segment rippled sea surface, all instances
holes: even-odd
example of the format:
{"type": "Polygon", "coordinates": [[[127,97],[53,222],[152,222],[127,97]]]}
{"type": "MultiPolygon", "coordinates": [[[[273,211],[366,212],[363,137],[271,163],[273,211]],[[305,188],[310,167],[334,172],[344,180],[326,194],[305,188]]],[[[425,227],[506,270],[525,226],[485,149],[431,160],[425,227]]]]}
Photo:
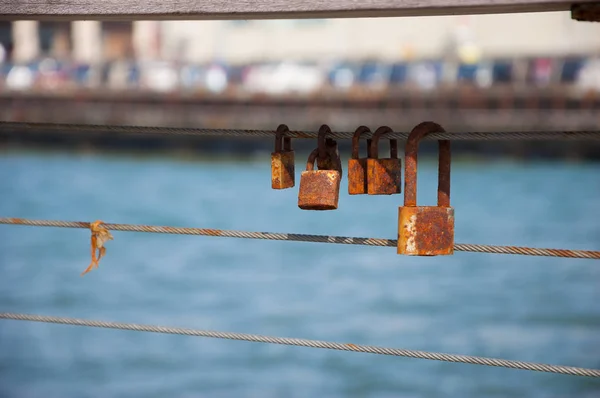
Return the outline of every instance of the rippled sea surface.
{"type": "MultiPolygon", "coordinates": [[[[393,248],[116,232],[98,269],[81,278],[79,274],[89,263],[89,230],[0,225],[0,312],[16,312],[240,332],[493,357],[600,369],[600,266],[599,261],[456,252],[454,256],[429,258],[399,257],[393,248]]],[[[0,320],[0,397],[412,397],[600,397],[599,379],[404,358],[245,342],[0,320]]],[[[297,188],[281,191],[271,190],[268,154],[254,162],[189,162],[94,155],[0,153],[0,217],[112,222],[386,238],[396,238],[397,208],[403,197],[348,196],[345,176],[338,211],[310,212],[297,209],[297,188]]],[[[456,211],[456,242],[600,250],[600,165],[548,163],[454,163],[451,200],[456,211]]],[[[419,170],[419,203],[435,204],[436,164],[422,161],[419,170]]]]}

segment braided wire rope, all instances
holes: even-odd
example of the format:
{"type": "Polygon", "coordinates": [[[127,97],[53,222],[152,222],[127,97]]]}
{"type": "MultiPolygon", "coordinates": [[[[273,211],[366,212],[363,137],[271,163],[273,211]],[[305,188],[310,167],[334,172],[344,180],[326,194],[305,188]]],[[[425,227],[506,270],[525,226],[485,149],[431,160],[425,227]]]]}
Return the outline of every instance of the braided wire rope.
{"type": "MultiPolygon", "coordinates": [[[[103,225],[110,230],[117,231],[156,233],[188,235],[195,235],[252,239],[293,241],[319,243],[345,244],[374,246],[397,247],[397,240],[393,239],[368,238],[303,234],[242,231],[198,228],[180,227],[122,224],[104,223],[103,225]]],[[[501,254],[509,254],[574,258],[591,259],[600,259],[600,251],[556,249],[535,248],[511,246],[503,246],[472,244],[459,244],[454,244],[454,250],[459,251],[501,254]]],[[[85,222],[50,220],[37,220],[18,218],[0,218],[0,224],[19,225],[45,227],[76,228],[89,228],[91,223],[85,222]]]]}
{"type": "MultiPolygon", "coordinates": [[[[216,129],[210,128],[165,127],[145,126],[125,126],[82,124],[38,123],[16,122],[0,122],[0,131],[49,131],[72,132],[103,132],[129,134],[203,136],[242,137],[275,137],[275,130],[216,129]]],[[[427,140],[465,140],[469,141],[478,140],[496,140],[559,141],[600,141],[600,131],[519,131],[515,132],[459,132],[431,133],[422,139],[427,140]]],[[[317,131],[312,132],[302,131],[289,131],[284,135],[293,138],[316,139],[318,135],[317,131]]],[[[351,139],[354,132],[332,132],[327,137],[341,139],[351,139]]],[[[409,132],[393,132],[385,137],[407,140],[409,132]]],[[[366,133],[361,137],[370,138],[373,133],[366,133]]]]}
{"type": "Polygon", "coordinates": [[[491,366],[572,375],[594,377],[600,377],[600,370],[576,367],[555,365],[473,356],[392,348],[313,340],[228,332],[202,330],[162,326],[112,322],[49,316],[11,313],[0,313],[0,319],[28,321],[80,326],[126,330],[135,331],[205,337],[296,346],[368,353],[452,362],[491,366]]]}

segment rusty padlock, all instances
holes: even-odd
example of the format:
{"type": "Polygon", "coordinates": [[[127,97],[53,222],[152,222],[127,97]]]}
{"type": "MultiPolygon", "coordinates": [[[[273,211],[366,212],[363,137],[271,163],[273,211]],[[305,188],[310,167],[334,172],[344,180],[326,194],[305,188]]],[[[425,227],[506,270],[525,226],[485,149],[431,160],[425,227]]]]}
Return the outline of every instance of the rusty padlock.
{"type": "MultiPolygon", "coordinates": [[[[307,161],[306,170],[301,173],[301,176],[298,199],[298,207],[304,210],[335,210],[338,206],[341,177],[341,161],[337,152],[327,151],[325,147],[325,140],[319,140],[319,147],[312,151],[307,161]],[[330,159],[321,159],[322,166],[328,165],[334,169],[319,168],[319,170],[314,170],[314,164],[320,154],[324,154],[330,159]]],[[[322,135],[320,130],[319,135],[322,135]]]]}
{"type": "MultiPolygon", "coordinates": [[[[352,195],[367,194],[367,158],[359,158],[359,141],[362,134],[371,132],[369,128],[365,126],[361,126],[356,129],[352,139],[352,152],[351,157],[348,161],[348,193],[352,195]]],[[[367,156],[368,158],[371,144],[372,139],[367,139],[367,156]]]]}
{"type": "Polygon", "coordinates": [[[379,159],[378,148],[379,139],[383,135],[394,131],[385,125],[375,130],[369,150],[370,154],[367,160],[367,193],[370,195],[388,195],[401,193],[401,160],[398,158],[397,139],[390,139],[390,158],[379,159]]]}
{"type": "Polygon", "coordinates": [[[284,134],[289,131],[288,127],[284,124],[282,124],[277,128],[275,140],[275,151],[271,155],[272,189],[285,189],[295,187],[295,159],[294,152],[291,147],[291,137],[285,137],[284,134]]]}
{"type": "Polygon", "coordinates": [[[439,149],[438,193],[437,206],[417,206],[417,157],[419,141],[427,134],[446,131],[439,125],[432,122],[425,122],[416,126],[411,132],[407,140],[405,150],[405,182],[404,205],[399,208],[397,254],[421,256],[452,255],[454,244],[454,210],[450,205],[451,148],[449,140],[439,140],[439,149]]]}

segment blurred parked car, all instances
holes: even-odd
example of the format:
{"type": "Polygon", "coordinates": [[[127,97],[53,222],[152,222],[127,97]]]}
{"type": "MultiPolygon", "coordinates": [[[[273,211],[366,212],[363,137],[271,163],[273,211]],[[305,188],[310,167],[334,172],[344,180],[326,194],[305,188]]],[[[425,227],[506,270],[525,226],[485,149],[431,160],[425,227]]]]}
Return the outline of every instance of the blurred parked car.
{"type": "Polygon", "coordinates": [[[228,69],[228,81],[230,85],[237,86],[241,86],[243,83],[250,68],[250,65],[230,65],[228,69]]]}
{"type": "Polygon", "coordinates": [[[226,89],[228,85],[228,81],[227,70],[223,65],[215,63],[208,66],[205,71],[203,82],[205,87],[209,92],[214,93],[222,93],[226,89]]]}
{"type": "Polygon", "coordinates": [[[70,76],[76,85],[81,86],[87,86],[90,82],[92,73],[92,69],[91,65],[87,64],[76,64],[72,66],[70,76]]]}
{"type": "Polygon", "coordinates": [[[254,64],[248,67],[248,72],[244,75],[242,83],[242,89],[247,92],[252,93],[264,93],[265,87],[269,84],[268,80],[271,73],[275,66],[275,64],[269,63],[265,63],[263,64],[254,64]]]}
{"type": "Polygon", "coordinates": [[[477,72],[479,65],[477,64],[459,64],[457,68],[457,72],[456,76],[457,82],[462,83],[475,83],[476,81],[477,72]]]}
{"type": "Polygon", "coordinates": [[[526,83],[529,85],[541,86],[545,86],[551,83],[553,67],[552,59],[548,58],[534,58],[528,62],[527,69],[526,83]]]}
{"type": "Polygon", "coordinates": [[[408,87],[415,87],[421,90],[434,90],[462,84],[473,84],[482,89],[500,85],[514,85],[526,89],[561,84],[567,89],[575,92],[598,90],[598,59],[582,57],[537,57],[539,58],[489,59],[473,63],[436,60],[422,60],[414,62],[396,62],[390,63],[374,60],[361,62],[338,60],[328,67],[306,62],[273,62],[257,64],[229,65],[220,61],[205,65],[179,64],[165,61],[143,62],[132,60],[111,61],[92,65],[46,58],[25,64],[13,65],[9,62],[0,63],[0,88],[8,90],[28,90],[32,89],[53,90],[70,87],[101,87],[117,90],[139,88],[160,92],[189,91],[201,90],[219,94],[231,89],[268,95],[296,94],[301,95],[311,94],[326,87],[352,94],[389,89],[402,90],[408,87]]]}
{"type": "Polygon", "coordinates": [[[416,85],[417,88],[426,91],[435,89],[441,80],[442,74],[442,62],[426,61],[421,61],[410,64],[409,69],[409,81],[416,85]]]}
{"type": "Polygon", "coordinates": [[[0,88],[4,88],[6,84],[6,78],[12,67],[11,63],[6,63],[2,62],[1,64],[0,62],[0,88]]]}
{"type": "Polygon", "coordinates": [[[493,82],[493,65],[489,60],[480,62],[476,71],[475,72],[475,82],[478,88],[488,88],[492,86],[493,82]]]}
{"type": "Polygon", "coordinates": [[[379,90],[384,89],[388,86],[391,70],[390,65],[383,62],[369,60],[363,63],[360,68],[358,75],[357,83],[364,88],[372,90],[379,90]]]}
{"type": "Polygon", "coordinates": [[[562,63],[560,78],[560,82],[564,84],[572,84],[576,82],[579,74],[585,63],[585,59],[581,57],[570,57],[565,59],[562,63]]]}
{"type": "Polygon", "coordinates": [[[340,62],[335,64],[328,70],[327,77],[328,82],[334,89],[339,90],[346,90],[352,87],[357,82],[359,70],[358,65],[348,62],[340,62]]]}
{"type": "Polygon", "coordinates": [[[195,91],[197,89],[202,87],[203,85],[204,67],[197,65],[189,64],[181,67],[179,80],[182,89],[185,90],[195,91]]]}
{"type": "Polygon", "coordinates": [[[396,86],[404,84],[408,79],[408,63],[395,63],[390,66],[389,82],[391,85],[396,86]]]}
{"type": "Polygon", "coordinates": [[[140,82],[141,87],[154,91],[163,92],[168,92],[175,91],[179,85],[179,74],[174,65],[168,62],[160,61],[150,62],[142,64],[140,68],[140,82]]]}
{"type": "Polygon", "coordinates": [[[585,93],[591,91],[596,91],[600,92],[600,58],[591,59],[587,60],[579,72],[576,85],[579,89],[585,93]]]}
{"type": "Polygon", "coordinates": [[[325,75],[321,69],[315,65],[285,62],[277,64],[269,64],[253,67],[248,73],[244,82],[244,89],[250,92],[274,95],[289,94],[293,93],[300,94],[309,94],[321,88],[325,81],[325,75]]]}
{"type": "Polygon", "coordinates": [[[35,83],[39,88],[49,90],[55,90],[67,87],[71,82],[68,72],[68,65],[65,63],[52,58],[43,58],[37,65],[37,73],[35,73],[35,83]]]}
{"type": "Polygon", "coordinates": [[[106,83],[109,88],[120,90],[136,88],[140,86],[141,73],[140,68],[135,62],[123,60],[121,61],[116,61],[111,63],[108,70],[106,83]]]}
{"type": "Polygon", "coordinates": [[[34,70],[30,66],[24,65],[13,65],[10,69],[6,77],[6,88],[10,90],[14,90],[18,91],[31,89],[33,87],[35,80],[35,74],[34,70]]]}
{"type": "Polygon", "coordinates": [[[495,60],[492,65],[492,84],[509,84],[513,82],[513,64],[511,60],[495,60]]]}

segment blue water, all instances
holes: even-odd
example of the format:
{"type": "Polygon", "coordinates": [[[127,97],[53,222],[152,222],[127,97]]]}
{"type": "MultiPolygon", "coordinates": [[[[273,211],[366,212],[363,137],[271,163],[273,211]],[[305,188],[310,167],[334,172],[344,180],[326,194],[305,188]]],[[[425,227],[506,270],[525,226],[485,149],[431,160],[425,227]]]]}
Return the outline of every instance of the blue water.
{"type": "MultiPolygon", "coordinates": [[[[18,312],[262,334],[474,355],[584,367],[600,368],[600,262],[589,260],[462,253],[447,257],[419,258],[398,256],[392,248],[115,232],[99,269],[80,277],[89,262],[89,230],[0,226],[0,312],[18,312]]],[[[417,397],[600,397],[600,383],[598,379],[414,359],[276,345],[0,320],[0,396],[7,397],[417,397]]],[[[397,209],[402,197],[348,196],[344,179],[339,211],[310,212],[297,209],[297,188],[278,192],[270,189],[268,154],[256,162],[178,162],[166,159],[137,159],[96,155],[0,154],[0,216],[169,225],[259,231],[308,233],[389,238],[396,236],[397,209]]],[[[453,164],[452,203],[456,211],[456,242],[589,249],[600,250],[600,166],[596,164],[564,164],[458,163],[453,164]]],[[[419,202],[428,205],[435,203],[435,164],[421,161],[419,173],[419,202]]]]}

